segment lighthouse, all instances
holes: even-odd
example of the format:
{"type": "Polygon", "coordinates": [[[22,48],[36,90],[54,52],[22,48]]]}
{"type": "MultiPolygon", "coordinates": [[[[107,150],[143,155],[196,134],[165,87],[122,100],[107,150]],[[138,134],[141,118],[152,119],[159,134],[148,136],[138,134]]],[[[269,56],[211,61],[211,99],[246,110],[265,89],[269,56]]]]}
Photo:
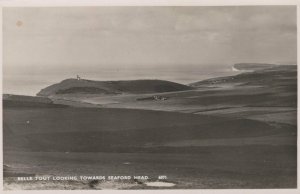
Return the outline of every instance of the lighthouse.
{"type": "Polygon", "coordinates": [[[77,80],[80,80],[81,79],[79,75],[77,75],[77,80]]]}

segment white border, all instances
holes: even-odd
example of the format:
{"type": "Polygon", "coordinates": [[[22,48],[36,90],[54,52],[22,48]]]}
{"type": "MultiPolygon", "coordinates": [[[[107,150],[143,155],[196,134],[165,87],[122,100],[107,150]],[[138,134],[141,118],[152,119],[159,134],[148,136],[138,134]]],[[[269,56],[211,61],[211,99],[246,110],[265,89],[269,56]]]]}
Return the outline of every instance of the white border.
{"type": "Polygon", "coordinates": [[[24,7],[33,6],[76,6],[219,6],[250,5],[299,5],[299,0],[0,0],[0,6],[20,6],[24,7]]]}
{"type": "MultiPolygon", "coordinates": [[[[2,76],[2,58],[2,43],[3,39],[2,34],[2,7],[54,7],[77,6],[245,6],[268,5],[297,5],[297,27],[300,26],[299,18],[300,14],[299,10],[300,0],[0,0],[0,24],[1,28],[0,35],[0,55],[1,63],[0,76],[2,76]]],[[[297,157],[298,164],[297,171],[297,179],[298,189],[205,189],[171,190],[98,190],[41,190],[7,191],[3,191],[3,168],[0,166],[0,193],[10,193],[8,194],[16,193],[20,194],[25,193],[27,194],[32,193],[44,193],[48,194],[59,193],[136,193],[154,193],[152,192],[161,193],[179,193],[186,192],[184,193],[211,194],[229,193],[236,194],[250,194],[254,193],[263,194],[269,193],[276,194],[282,193],[287,194],[296,194],[300,193],[299,164],[300,157],[299,156],[299,148],[298,146],[297,157]]],[[[0,133],[1,144],[0,157],[1,166],[3,163],[2,144],[2,129],[0,133]]],[[[298,29],[297,34],[297,48],[298,48],[300,43],[299,36],[300,33],[298,29]]],[[[1,96],[0,109],[0,114],[2,118],[2,94],[1,96]]],[[[297,63],[300,61],[299,50],[297,49],[297,63]]],[[[300,121],[299,111],[299,103],[298,103],[297,120],[300,121]]],[[[0,91],[2,91],[2,77],[0,78],[0,91]]],[[[299,92],[299,86],[298,89],[298,102],[300,101],[299,92]]],[[[300,83],[298,76],[298,87],[300,83]]],[[[298,139],[300,137],[298,129],[298,139]]],[[[2,120],[0,122],[2,128],[2,120]]],[[[300,69],[298,65],[298,71],[300,69]]]]}

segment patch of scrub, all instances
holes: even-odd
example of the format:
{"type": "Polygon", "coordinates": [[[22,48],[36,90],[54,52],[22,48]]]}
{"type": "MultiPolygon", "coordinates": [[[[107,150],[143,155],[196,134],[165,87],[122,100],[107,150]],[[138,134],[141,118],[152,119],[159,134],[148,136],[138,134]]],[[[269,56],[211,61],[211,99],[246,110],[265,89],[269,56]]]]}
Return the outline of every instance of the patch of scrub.
{"type": "Polygon", "coordinates": [[[144,183],[148,186],[157,187],[172,187],[176,185],[174,183],[164,182],[158,181],[154,181],[156,182],[148,182],[144,183]]]}

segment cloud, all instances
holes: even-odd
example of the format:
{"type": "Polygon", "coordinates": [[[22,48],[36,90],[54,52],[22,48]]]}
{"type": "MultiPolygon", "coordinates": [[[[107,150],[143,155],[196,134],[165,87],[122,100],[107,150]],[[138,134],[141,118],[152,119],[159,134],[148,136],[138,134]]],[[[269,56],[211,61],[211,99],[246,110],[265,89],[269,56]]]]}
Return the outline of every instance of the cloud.
{"type": "Polygon", "coordinates": [[[128,65],[132,67],[150,64],[168,65],[177,64],[228,63],[254,61],[258,62],[279,61],[296,61],[296,40],[297,36],[296,19],[296,6],[239,6],[217,7],[98,7],[20,8],[3,8],[4,60],[5,69],[31,65],[35,67],[51,66],[58,69],[63,66],[103,64],[104,67],[110,67],[117,64],[121,66],[128,65]],[[17,26],[16,21],[22,21],[22,26],[17,26]]]}

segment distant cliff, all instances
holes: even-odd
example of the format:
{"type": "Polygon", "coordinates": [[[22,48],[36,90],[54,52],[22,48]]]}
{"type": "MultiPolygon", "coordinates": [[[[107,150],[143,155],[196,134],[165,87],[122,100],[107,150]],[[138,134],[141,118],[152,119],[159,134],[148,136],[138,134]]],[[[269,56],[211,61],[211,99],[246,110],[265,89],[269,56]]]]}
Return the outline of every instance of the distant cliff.
{"type": "Polygon", "coordinates": [[[269,64],[247,63],[239,63],[241,64],[236,64],[232,67],[241,71],[241,73],[237,75],[231,76],[213,78],[193,83],[188,84],[193,87],[212,86],[216,86],[219,84],[231,84],[248,85],[252,85],[268,87],[278,85],[278,86],[287,85],[290,87],[296,87],[297,81],[297,65],[275,65],[269,64]]]}
{"type": "Polygon", "coordinates": [[[253,71],[265,69],[270,68],[277,66],[277,65],[272,64],[258,63],[238,63],[233,65],[234,69],[239,70],[253,71]]]}

